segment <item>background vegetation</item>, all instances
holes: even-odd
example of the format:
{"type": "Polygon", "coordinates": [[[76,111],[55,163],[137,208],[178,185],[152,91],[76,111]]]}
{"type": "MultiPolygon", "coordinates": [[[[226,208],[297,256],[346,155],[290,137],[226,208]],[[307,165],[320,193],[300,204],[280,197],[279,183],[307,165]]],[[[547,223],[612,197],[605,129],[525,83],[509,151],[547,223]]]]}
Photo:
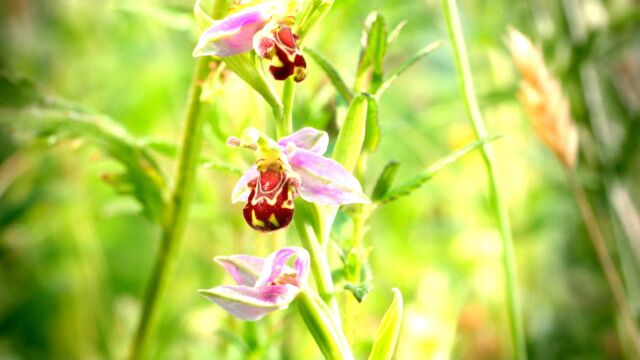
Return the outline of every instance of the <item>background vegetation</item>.
{"type": "MultiPolygon", "coordinates": [[[[604,277],[559,162],[537,141],[516,97],[519,78],[503,40],[510,24],[540,42],[549,66],[561,80],[580,130],[581,146],[578,173],[621,270],[636,317],[640,312],[640,264],[638,234],[626,231],[625,222],[638,220],[630,209],[616,210],[612,185],[622,185],[631,204],[638,204],[640,186],[640,8],[634,0],[459,1],[479,100],[490,133],[504,136],[494,142],[502,187],[513,225],[528,353],[532,359],[625,359],[625,336],[604,277]]],[[[136,323],[160,234],[133,196],[130,184],[120,181],[124,163],[87,139],[46,133],[24,134],[13,129],[20,118],[0,111],[0,359],[124,358],[136,323]]],[[[3,71],[0,105],[13,107],[32,80],[48,102],[72,101],[76,108],[110,116],[171,175],[174,149],[195,60],[190,55],[197,37],[190,0],[106,1],[54,0],[5,0],[0,7],[0,67],[3,71]]],[[[500,242],[488,201],[486,179],[481,159],[475,152],[446,169],[419,190],[379,209],[371,219],[365,240],[369,247],[374,289],[359,307],[350,336],[358,355],[368,354],[379,321],[391,299],[391,287],[400,287],[405,299],[405,313],[397,359],[501,359],[511,354],[504,300],[500,242]]],[[[225,147],[224,140],[251,125],[272,133],[271,113],[262,99],[231,73],[225,73],[224,86],[214,89],[215,105],[208,108],[202,164],[185,238],[164,301],[152,351],[154,358],[321,358],[295,311],[279,312],[256,324],[237,321],[194,292],[230,280],[210,259],[216,255],[247,252],[266,255],[282,242],[278,235],[256,235],[243,221],[240,205],[230,205],[230,194],[238,172],[252,162],[250,154],[225,147]]],[[[445,44],[402,75],[380,101],[381,144],[369,161],[364,187],[369,194],[382,167],[391,159],[401,163],[396,179],[407,179],[453,150],[474,140],[462,103],[444,21],[438,1],[336,1],[331,12],[311,33],[305,44],[330,60],[349,84],[353,83],[363,23],[371,10],[383,14],[389,27],[407,21],[384,66],[391,70],[423,46],[441,38],[445,44]]],[[[293,126],[310,125],[335,133],[346,106],[317,64],[308,56],[309,77],[297,90],[293,126]]],[[[340,212],[334,238],[339,242],[351,232],[351,220],[340,212]]],[[[295,228],[285,230],[291,244],[297,244],[295,228]]]]}

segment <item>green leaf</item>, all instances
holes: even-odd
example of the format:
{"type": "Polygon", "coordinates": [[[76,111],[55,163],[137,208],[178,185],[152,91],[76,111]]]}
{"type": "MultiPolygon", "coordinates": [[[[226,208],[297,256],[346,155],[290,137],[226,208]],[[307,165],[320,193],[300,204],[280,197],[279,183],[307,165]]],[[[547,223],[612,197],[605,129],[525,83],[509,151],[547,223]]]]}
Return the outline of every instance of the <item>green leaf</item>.
{"type": "Polygon", "coordinates": [[[390,161],[385,167],[379,177],[373,190],[371,198],[374,202],[384,198],[387,194],[390,189],[394,179],[397,173],[400,163],[395,161],[390,161]]]}
{"type": "Polygon", "coordinates": [[[409,194],[417,189],[429,180],[444,168],[453,163],[463,156],[491,141],[498,139],[501,136],[493,135],[473,142],[454,152],[430,166],[417,176],[405,182],[401,185],[388,192],[385,196],[378,200],[379,203],[387,203],[409,194]]]}
{"type": "Polygon", "coordinates": [[[391,359],[394,353],[401,326],[403,311],[403,301],[401,292],[396,288],[392,289],[394,294],[394,298],[383,318],[380,327],[379,327],[373,347],[368,359],[373,360],[386,360],[391,359]]]}
{"type": "Polygon", "coordinates": [[[404,27],[406,25],[407,21],[403,20],[394,27],[389,33],[389,34],[387,38],[387,42],[388,46],[395,42],[395,41],[398,37],[401,31],[404,27]]]}
{"type": "Polygon", "coordinates": [[[363,46],[360,57],[357,74],[360,75],[366,71],[370,66],[373,67],[373,71],[374,75],[382,76],[382,71],[383,63],[387,48],[387,31],[385,21],[382,15],[376,12],[371,12],[367,18],[361,41],[363,46]]]}
{"type": "Polygon", "coordinates": [[[69,110],[51,109],[35,107],[30,107],[22,110],[6,109],[0,110],[0,123],[5,125],[17,131],[43,138],[54,139],[80,139],[88,142],[96,146],[123,165],[125,169],[124,174],[118,174],[108,175],[106,180],[115,186],[116,191],[132,193],[143,206],[144,214],[153,221],[158,222],[162,220],[165,204],[163,197],[165,181],[160,169],[151,155],[142,147],[137,144],[121,129],[117,127],[105,116],[87,114],[69,110]]]}
{"type": "Polygon", "coordinates": [[[365,138],[363,144],[363,150],[371,153],[376,151],[378,147],[380,140],[381,135],[380,134],[379,117],[378,104],[377,100],[373,97],[367,97],[367,112],[366,127],[365,138]]]}
{"type": "Polygon", "coordinates": [[[347,103],[351,102],[353,98],[353,94],[344,81],[338,72],[332,64],[330,64],[328,60],[320,54],[314,50],[309,48],[305,48],[304,50],[322,69],[325,72],[332,84],[336,89],[340,95],[344,98],[347,103]]]}
{"type": "Polygon", "coordinates": [[[358,160],[365,137],[367,118],[367,107],[369,95],[362,93],[355,97],[351,103],[346,116],[344,123],[341,128],[337,139],[333,154],[333,158],[344,166],[348,171],[352,172],[358,160]]]}
{"type": "Polygon", "coordinates": [[[428,45],[421,49],[412,56],[403,62],[400,66],[390,73],[384,81],[375,92],[375,97],[378,98],[396,81],[401,74],[407,70],[421,59],[429,54],[440,46],[442,42],[441,41],[437,41],[428,45]]]}
{"type": "Polygon", "coordinates": [[[364,284],[348,284],[344,285],[344,289],[352,293],[355,299],[360,303],[363,301],[367,294],[373,290],[373,286],[371,284],[367,283],[362,283],[364,284]]]}

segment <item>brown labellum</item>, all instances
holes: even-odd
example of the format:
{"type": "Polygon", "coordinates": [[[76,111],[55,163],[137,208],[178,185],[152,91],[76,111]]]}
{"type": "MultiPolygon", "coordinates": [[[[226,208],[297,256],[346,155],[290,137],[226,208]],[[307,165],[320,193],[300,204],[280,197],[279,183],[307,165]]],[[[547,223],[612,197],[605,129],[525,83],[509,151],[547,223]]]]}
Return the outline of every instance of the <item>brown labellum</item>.
{"type": "Polygon", "coordinates": [[[298,183],[294,178],[289,177],[287,173],[283,170],[272,170],[261,171],[258,178],[248,183],[251,190],[248,200],[243,209],[243,214],[247,224],[257,231],[266,232],[274,231],[288,226],[292,219],[294,211],[294,206],[293,201],[297,192],[296,188],[298,183]]]}

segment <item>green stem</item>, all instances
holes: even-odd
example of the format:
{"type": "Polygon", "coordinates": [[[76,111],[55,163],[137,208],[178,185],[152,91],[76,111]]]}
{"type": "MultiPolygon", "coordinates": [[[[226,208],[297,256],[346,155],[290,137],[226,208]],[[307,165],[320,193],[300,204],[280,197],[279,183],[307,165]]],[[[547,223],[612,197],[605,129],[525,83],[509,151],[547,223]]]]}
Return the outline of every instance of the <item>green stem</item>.
{"type": "Polygon", "coordinates": [[[283,109],[279,115],[281,116],[276,116],[276,135],[278,139],[288,135],[292,133],[293,129],[292,121],[293,105],[294,100],[295,96],[295,88],[296,84],[292,77],[290,77],[284,81],[283,88],[282,100],[283,104],[283,109]]]}
{"type": "MultiPolygon", "coordinates": [[[[507,302],[512,342],[515,359],[526,359],[525,339],[522,322],[517,280],[515,251],[506,207],[501,196],[497,180],[494,155],[490,144],[486,144],[481,147],[482,157],[487,170],[490,196],[494,213],[497,219],[503,247],[503,264],[506,288],[507,302]]],[[[477,138],[485,138],[487,133],[477,101],[474,88],[466,47],[455,0],[442,0],[441,2],[454,52],[457,70],[461,89],[463,93],[465,106],[477,138]]]]}
{"type": "Polygon", "coordinates": [[[142,312],[136,334],[130,349],[129,358],[134,359],[146,358],[145,353],[157,316],[159,301],[166,287],[169,275],[177,257],[177,250],[183,236],[186,219],[193,191],[199,154],[202,138],[202,125],[203,121],[200,115],[200,97],[202,89],[200,85],[205,78],[209,70],[209,58],[201,57],[197,61],[194,77],[191,85],[179,149],[176,174],[175,184],[168,201],[162,227],[162,238],[142,308],[142,312]]]}
{"type": "Polygon", "coordinates": [[[294,218],[302,246],[310,253],[310,267],[315,280],[319,295],[322,299],[331,309],[337,321],[339,318],[339,311],[335,295],[334,284],[331,275],[331,270],[326,255],[326,250],[321,246],[317,235],[310,223],[313,216],[310,212],[314,210],[312,204],[298,202],[296,205],[296,210],[294,214],[294,218]]]}
{"type": "Polygon", "coordinates": [[[319,348],[327,359],[349,360],[354,358],[349,345],[342,331],[337,327],[334,319],[332,318],[330,310],[322,300],[318,299],[311,292],[303,291],[297,297],[299,310],[302,317],[310,332],[314,338],[319,348]]]}

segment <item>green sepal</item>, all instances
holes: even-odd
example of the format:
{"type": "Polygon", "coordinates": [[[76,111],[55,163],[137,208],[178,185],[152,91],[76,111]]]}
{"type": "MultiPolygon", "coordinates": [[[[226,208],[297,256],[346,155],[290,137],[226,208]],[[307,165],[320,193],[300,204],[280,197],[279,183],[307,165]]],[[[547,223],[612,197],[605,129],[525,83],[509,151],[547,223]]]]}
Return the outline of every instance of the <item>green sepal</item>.
{"type": "Polygon", "coordinates": [[[353,172],[361,152],[365,137],[366,130],[367,116],[368,94],[362,93],[354,98],[350,105],[343,124],[340,130],[333,153],[333,158],[344,166],[348,171],[353,172]]]}
{"type": "Polygon", "coordinates": [[[375,186],[371,196],[372,201],[378,201],[386,196],[390,189],[397,173],[400,163],[396,161],[389,161],[386,165],[378,178],[375,186]]]}
{"type": "Polygon", "coordinates": [[[384,316],[379,327],[373,347],[368,359],[371,360],[389,360],[393,356],[401,327],[403,311],[403,301],[401,292],[396,288],[392,289],[394,297],[392,302],[384,316]]]}

